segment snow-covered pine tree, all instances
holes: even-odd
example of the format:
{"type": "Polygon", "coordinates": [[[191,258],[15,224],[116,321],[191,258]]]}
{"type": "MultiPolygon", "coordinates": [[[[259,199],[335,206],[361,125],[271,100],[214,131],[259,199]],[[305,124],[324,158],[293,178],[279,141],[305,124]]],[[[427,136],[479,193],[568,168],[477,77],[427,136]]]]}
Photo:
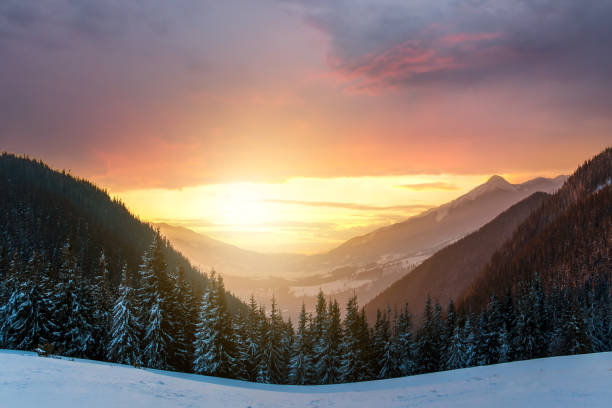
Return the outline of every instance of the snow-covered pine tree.
{"type": "Polygon", "coordinates": [[[463,344],[464,350],[464,361],[465,367],[469,367],[477,365],[477,354],[476,350],[477,346],[477,342],[474,330],[471,324],[471,317],[468,315],[466,318],[462,333],[463,344]]]}
{"type": "Polygon", "coordinates": [[[448,340],[448,344],[444,356],[444,368],[449,370],[462,368],[466,366],[466,355],[462,332],[462,328],[458,325],[455,325],[452,335],[448,340]]]}
{"type": "Polygon", "coordinates": [[[414,340],[412,334],[412,318],[407,303],[397,319],[396,324],[394,342],[394,354],[398,359],[400,375],[405,376],[413,374],[416,369],[414,340]]]}
{"type": "Polygon", "coordinates": [[[274,384],[282,384],[286,382],[287,378],[287,361],[285,361],[285,353],[283,340],[284,330],[284,323],[277,306],[275,298],[273,296],[271,305],[270,320],[268,327],[268,332],[266,338],[266,342],[264,345],[264,354],[263,358],[266,365],[266,371],[269,373],[268,382],[274,384]]]}
{"type": "MultiPolygon", "coordinates": [[[[516,318],[514,305],[514,301],[510,287],[508,288],[502,304],[502,314],[504,322],[504,328],[505,336],[502,345],[504,349],[505,361],[513,361],[513,350],[512,345],[514,342],[514,331],[516,318]]],[[[500,356],[500,363],[502,359],[502,356],[500,356]]]]}
{"type": "Polygon", "coordinates": [[[456,313],[453,299],[450,299],[449,303],[447,308],[446,319],[443,332],[443,341],[445,345],[449,343],[451,337],[453,336],[455,327],[457,323],[456,320],[456,313]]]}
{"type": "Polygon", "coordinates": [[[147,367],[163,369],[172,368],[172,361],[175,355],[172,320],[172,304],[173,286],[167,271],[164,253],[164,243],[159,231],[157,231],[150,246],[143,255],[139,269],[140,285],[138,296],[139,319],[142,323],[143,331],[141,349],[143,353],[141,362],[147,367]]]}
{"type": "Polygon", "coordinates": [[[374,332],[374,336],[373,343],[374,347],[375,361],[377,365],[377,373],[376,378],[381,379],[389,378],[399,374],[398,362],[394,359],[391,334],[390,323],[386,313],[382,313],[378,309],[374,332]]]}
{"type": "Polygon", "coordinates": [[[266,315],[265,308],[260,305],[258,309],[258,314],[257,337],[259,340],[259,355],[257,367],[257,377],[256,381],[262,383],[270,383],[270,376],[268,360],[266,352],[266,348],[269,341],[268,339],[270,330],[269,329],[270,322],[266,315]]]}
{"type": "Polygon", "coordinates": [[[340,381],[342,360],[341,356],[342,334],[340,311],[337,301],[330,300],[327,309],[327,320],[324,327],[322,340],[317,345],[317,352],[319,357],[315,369],[319,376],[319,383],[324,384],[333,384],[340,381]]]}
{"type": "Polygon", "coordinates": [[[347,302],[345,319],[344,324],[344,332],[342,348],[342,382],[355,382],[362,379],[362,369],[364,362],[362,359],[364,354],[360,348],[361,344],[360,338],[361,324],[356,297],[354,294],[347,302]]]}
{"type": "Polygon", "coordinates": [[[511,338],[510,333],[506,330],[505,325],[500,328],[499,334],[499,345],[500,343],[499,351],[498,362],[503,363],[511,361],[511,338]]]}
{"type": "Polygon", "coordinates": [[[175,341],[177,345],[177,360],[174,365],[181,371],[190,371],[193,359],[193,346],[195,330],[195,324],[197,320],[197,307],[191,286],[186,278],[184,268],[178,267],[175,281],[174,294],[175,304],[173,308],[177,314],[175,322],[175,341]]]}
{"type": "Polygon", "coordinates": [[[253,382],[257,381],[259,364],[262,359],[262,344],[260,335],[261,319],[255,299],[253,295],[251,295],[241,337],[242,341],[238,345],[237,354],[237,358],[242,366],[240,371],[244,374],[244,379],[253,382]]]}
{"type": "Polygon", "coordinates": [[[232,320],[227,308],[225,288],[221,277],[212,273],[210,280],[210,286],[203,297],[200,309],[199,323],[196,327],[196,336],[194,351],[194,372],[220,377],[233,378],[233,371],[235,348],[233,343],[232,326],[232,320]]]}
{"type": "Polygon", "coordinates": [[[55,287],[53,295],[53,300],[56,305],[56,320],[58,328],[58,344],[64,355],[75,357],[87,357],[92,353],[95,345],[93,322],[92,298],[89,286],[85,284],[78,271],[78,267],[71,243],[66,241],[61,251],[62,263],[59,275],[59,280],[55,287]]]}
{"type": "Polygon", "coordinates": [[[375,370],[374,357],[372,343],[372,335],[368,323],[366,312],[364,307],[362,307],[359,316],[359,349],[362,356],[363,365],[361,371],[361,376],[360,381],[364,381],[374,379],[376,374],[375,370]]]}
{"type": "Polygon", "coordinates": [[[103,359],[108,353],[108,345],[110,341],[109,334],[111,332],[112,296],[110,285],[110,275],[109,266],[103,249],[98,258],[98,264],[95,273],[94,283],[92,288],[93,306],[93,322],[94,338],[96,342],[94,357],[98,359],[103,359]]]}
{"type": "Polygon", "coordinates": [[[283,335],[282,340],[283,360],[285,380],[284,381],[285,384],[289,384],[291,379],[291,363],[293,355],[293,351],[292,347],[295,340],[295,332],[291,318],[288,318],[287,322],[283,322],[283,335]]]}
{"type": "Polygon", "coordinates": [[[25,350],[31,350],[41,344],[49,342],[52,338],[56,327],[51,319],[54,305],[46,295],[45,288],[47,278],[46,271],[46,266],[38,252],[34,251],[27,264],[25,273],[19,280],[15,273],[14,277],[15,281],[13,285],[14,289],[6,305],[6,316],[5,341],[7,347],[25,350]]]}
{"type": "Polygon", "coordinates": [[[327,348],[325,344],[328,322],[327,303],[324,294],[321,289],[317,296],[317,301],[315,309],[315,314],[312,321],[312,327],[311,331],[313,336],[313,358],[314,376],[315,374],[314,383],[320,384],[323,373],[318,370],[327,363],[319,361],[327,358],[326,353],[327,348]]]}
{"type": "Polygon", "coordinates": [[[562,354],[566,355],[581,354],[591,352],[591,345],[582,310],[576,298],[574,298],[569,309],[564,319],[561,344],[562,350],[562,354]]]}
{"type": "Polygon", "coordinates": [[[500,358],[500,350],[501,346],[500,335],[500,331],[505,325],[500,305],[496,297],[492,295],[489,301],[488,308],[486,312],[486,319],[484,322],[484,327],[482,330],[481,336],[483,344],[483,348],[480,352],[481,358],[480,364],[483,365],[495,364],[499,362],[500,358]]]}
{"type": "Polygon", "coordinates": [[[297,330],[293,344],[293,353],[290,365],[290,378],[292,384],[303,385],[308,384],[308,380],[311,378],[313,369],[311,356],[312,350],[311,336],[309,331],[308,322],[308,316],[306,313],[304,302],[302,306],[298,323],[297,330]]]}
{"type": "Polygon", "coordinates": [[[607,280],[600,278],[593,283],[589,282],[585,283],[584,297],[587,302],[585,308],[585,317],[588,336],[590,345],[593,352],[602,352],[608,350],[608,331],[611,299],[610,298],[610,288],[607,280]]]}
{"type": "Polygon", "coordinates": [[[545,337],[542,331],[543,307],[543,293],[540,282],[536,274],[536,282],[532,283],[528,291],[519,296],[518,301],[518,309],[516,317],[515,334],[513,345],[513,349],[516,359],[520,360],[536,358],[544,355],[544,350],[546,350],[545,337]]]}
{"type": "Polygon", "coordinates": [[[111,361],[124,364],[138,365],[141,364],[139,346],[137,335],[140,331],[137,311],[135,307],[135,293],[131,286],[127,272],[127,266],[124,264],[122,268],[121,281],[116,299],[112,310],[111,321],[111,327],[107,352],[107,358],[111,361]]]}
{"type": "Polygon", "coordinates": [[[234,369],[233,367],[234,376],[238,379],[248,381],[247,363],[245,360],[247,354],[246,350],[248,333],[247,327],[248,321],[247,313],[240,309],[234,317],[232,323],[233,341],[235,346],[234,369]]]}
{"type": "Polygon", "coordinates": [[[170,341],[168,334],[163,330],[163,322],[162,303],[161,299],[157,298],[153,300],[153,304],[148,314],[145,328],[144,341],[144,347],[141,360],[144,366],[151,368],[163,370],[168,369],[167,352],[168,345],[170,341]]]}
{"type": "Polygon", "coordinates": [[[435,312],[431,303],[431,299],[429,296],[426,301],[422,326],[417,335],[417,356],[419,371],[424,373],[438,371],[440,364],[441,340],[442,329],[441,314],[438,303],[436,301],[435,312]]]}
{"type": "MultiPolygon", "coordinates": [[[[209,362],[206,357],[209,349],[209,344],[211,340],[210,336],[213,331],[212,322],[213,318],[212,314],[213,308],[210,297],[211,293],[211,286],[205,288],[201,298],[198,316],[198,321],[196,324],[196,329],[194,339],[194,352],[193,371],[198,374],[206,374],[211,370],[209,362]]],[[[214,284],[214,280],[211,284],[214,284]]]]}

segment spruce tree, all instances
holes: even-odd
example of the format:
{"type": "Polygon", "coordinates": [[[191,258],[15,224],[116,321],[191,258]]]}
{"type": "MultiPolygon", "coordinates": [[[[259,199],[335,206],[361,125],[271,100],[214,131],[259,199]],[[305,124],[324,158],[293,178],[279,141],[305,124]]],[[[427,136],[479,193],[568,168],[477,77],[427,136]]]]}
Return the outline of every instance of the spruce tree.
{"type": "Polygon", "coordinates": [[[172,304],[173,287],[167,271],[167,266],[165,261],[163,241],[158,230],[151,244],[143,255],[139,271],[140,279],[140,287],[138,292],[140,313],[139,318],[143,323],[142,346],[142,361],[145,366],[153,368],[164,369],[173,368],[172,364],[175,357],[174,339],[172,335],[174,331],[172,319],[173,315],[172,304]]]}
{"type": "Polygon", "coordinates": [[[362,344],[361,337],[361,321],[358,309],[357,299],[354,294],[348,301],[346,308],[346,315],[344,323],[344,333],[342,347],[342,382],[355,382],[363,379],[362,367],[366,363],[363,361],[364,353],[361,348],[362,344]]]}
{"type": "Polygon", "coordinates": [[[225,288],[221,276],[212,274],[210,281],[210,286],[203,297],[200,309],[199,323],[196,327],[194,362],[194,372],[203,374],[229,378],[234,376],[232,370],[234,363],[235,348],[233,343],[232,320],[227,308],[225,288]]]}
{"type": "Polygon", "coordinates": [[[375,360],[377,367],[377,373],[376,378],[383,379],[399,375],[398,362],[394,359],[391,334],[390,323],[386,313],[381,313],[379,309],[377,312],[377,318],[374,330],[374,340],[373,338],[375,360]]]}
{"type": "Polygon", "coordinates": [[[107,358],[111,361],[124,364],[137,365],[141,364],[138,339],[139,327],[138,315],[135,306],[135,294],[128,278],[126,265],[124,264],[122,268],[121,282],[118,291],[118,295],[114,303],[111,316],[110,340],[108,345],[107,358]]]}
{"type": "Polygon", "coordinates": [[[292,384],[303,385],[308,384],[309,379],[312,377],[312,370],[313,370],[311,357],[312,347],[311,338],[308,325],[308,316],[307,316],[304,303],[303,302],[299,319],[297,330],[293,344],[293,353],[290,368],[290,376],[292,384]]]}
{"type": "Polygon", "coordinates": [[[444,356],[444,368],[450,370],[462,368],[466,366],[466,353],[464,341],[461,327],[459,325],[455,325],[451,337],[449,338],[447,347],[444,356]]]}
{"type": "Polygon", "coordinates": [[[426,301],[422,326],[417,335],[417,356],[419,371],[423,373],[438,371],[440,364],[441,340],[442,329],[441,314],[436,301],[435,312],[432,306],[430,296],[426,301]]]}
{"type": "Polygon", "coordinates": [[[104,251],[102,251],[99,257],[93,286],[91,290],[93,299],[93,323],[94,337],[96,341],[94,356],[98,359],[103,359],[108,353],[108,345],[110,341],[109,334],[111,332],[112,296],[110,285],[110,275],[109,266],[104,251]]]}
{"type": "Polygon", "coordinates": [[[259,365],[262,359],[262,343],[260,334],[261,318],[254,296],[251,295],[241,337],[242,341],[238,346],[237,353],[237,357],[244,367],[240,370],[244,374],[244,379],[253,382],[257,381],[259,365]]]}
{"type": "Polygon", "coordinates": [[[58,338],[59,347],[65,355],[75,357],[86,357],[95,349],[94,329],[92,323],[93,319],[92,300],[90,289],[81,278],[78,273],[78,267],[72,245],[67,240],[61,251],[62,261],[59,279],[53,294],[53,301],[57,305],[55,317],[56,323],[60,331],[58,338]]]}
{"type": "Polygon", "coordinates": [[[266,371],[268,374],[268,382],[274,384],[282,384],[286,382],[287,376],[287,363],[285,359],[285,345],[283,341],[284,329],[284,323],[277,306],[275,298],[273,296],[271,306],[270,321],[267,327],[268,330],[264,347],[263,359],[266,366],[266,371]]]}
{"type": "Polygon", "coordinates": [[[394,354],[398,360],[399,366],[399,371],[401,376],[405,376],[413,374],[416,370],[415,351],[415,346],[412,331],[412,318],[407,303],[397,319],[395,333],[394,344],[395,350],[394,354]]]}
{"type": "Polygon", "coordinates": [[[315,368],[319,376],[319,383],[324,384],[333,384],[339,382],[341,377],[341,361],[342,331],[339,304],[335,301],[329,301],[327,317],[324,327],[322,340],[317,345],[318,360],[315,368]]]}

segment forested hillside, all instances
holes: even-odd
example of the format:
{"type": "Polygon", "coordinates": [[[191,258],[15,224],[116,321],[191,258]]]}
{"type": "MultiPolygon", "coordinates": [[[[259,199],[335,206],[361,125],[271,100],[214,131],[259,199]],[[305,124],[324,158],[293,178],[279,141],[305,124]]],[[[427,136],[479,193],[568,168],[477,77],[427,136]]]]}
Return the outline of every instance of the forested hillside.
{"type": "Polygon", "coordinates": [[[510,240],[493,255],[489,264],[462,296],[462,306],[468,309],[477,310],[485,305],[491,294],[502,295],[508,290],[516,292],[521,282],[531,282],[537,273],[545,289],[556,287],[571,287],[583,284],[585,281],[609,276],[612,270],[612,186],[612,148],[608,148],[597,156],[583,164],[568,180],[563,187],[527,218],[515,232],[510,240]]]}
{"type": "MultiPolygon", "coordinates": [[[[84,278],[93,279],[100,257],[103,252],[111,285],[117,287],[121,278],[121,268],[125,263],[128,271],[136,271],[141,262],[141,257],[154,239],[156,232],[151,226],[132,215],[120,201],[110,198],[106,192],[85,179],[80,179],[64,172],[57,172],[41,162],[3,152],[0,159],[0,277],[6,274],[9,263],[14,262],[25,265],[34,255],[49,263],[51,277],[56,275],[62,261],[59,255],[65,243],[69,241],[81,274],[84,278]]],[[[184,269],[187,280],[200,292],[206,284],[207,277],[191,266],[186,258],[172,248],[166,240],[162,239],[163,252],[170,271],[174,272],[180,267],[184,269]]],[[[242,302],[230,295],[229,305],[234,312],[242,302]]]]}

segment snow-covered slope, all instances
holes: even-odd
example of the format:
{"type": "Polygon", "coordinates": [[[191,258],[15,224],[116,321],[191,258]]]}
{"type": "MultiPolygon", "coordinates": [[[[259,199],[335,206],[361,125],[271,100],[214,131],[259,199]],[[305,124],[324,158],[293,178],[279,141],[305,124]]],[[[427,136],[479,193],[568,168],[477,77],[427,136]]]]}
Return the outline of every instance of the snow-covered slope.
{"type": "Polygon", "coordinates": [[[128,366],[79,360],[73,361],[41,357],[25,352],[0,351],[0,407],[46,407],[50,408],[85,407],[210,407],[447,407],[609,407],[612,400],[612,353],[604,353],[542,359],[480,367],[387,380],[350,384],[323,386],[285,386],[257,384],[202,376],[132,368],[128,366]]]}

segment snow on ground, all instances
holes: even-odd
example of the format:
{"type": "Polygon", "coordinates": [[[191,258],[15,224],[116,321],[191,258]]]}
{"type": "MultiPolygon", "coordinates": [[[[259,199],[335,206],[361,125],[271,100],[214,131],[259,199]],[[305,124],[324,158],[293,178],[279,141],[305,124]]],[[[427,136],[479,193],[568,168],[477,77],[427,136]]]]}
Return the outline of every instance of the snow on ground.
{"type": "Polygon", "coordinates": [[[2,350],[0,354],[0,407],[50,407],[94,407],[222,407],[226,408],[243,407],[422,407],[610,407],[612,399],[612,353],[604,353],[543,359],[472,368],[382,381],[326,386],[284,386],[257,384],[202,376],[141,369],[108,363],[39,357],[33,353],[2,350]]]}

